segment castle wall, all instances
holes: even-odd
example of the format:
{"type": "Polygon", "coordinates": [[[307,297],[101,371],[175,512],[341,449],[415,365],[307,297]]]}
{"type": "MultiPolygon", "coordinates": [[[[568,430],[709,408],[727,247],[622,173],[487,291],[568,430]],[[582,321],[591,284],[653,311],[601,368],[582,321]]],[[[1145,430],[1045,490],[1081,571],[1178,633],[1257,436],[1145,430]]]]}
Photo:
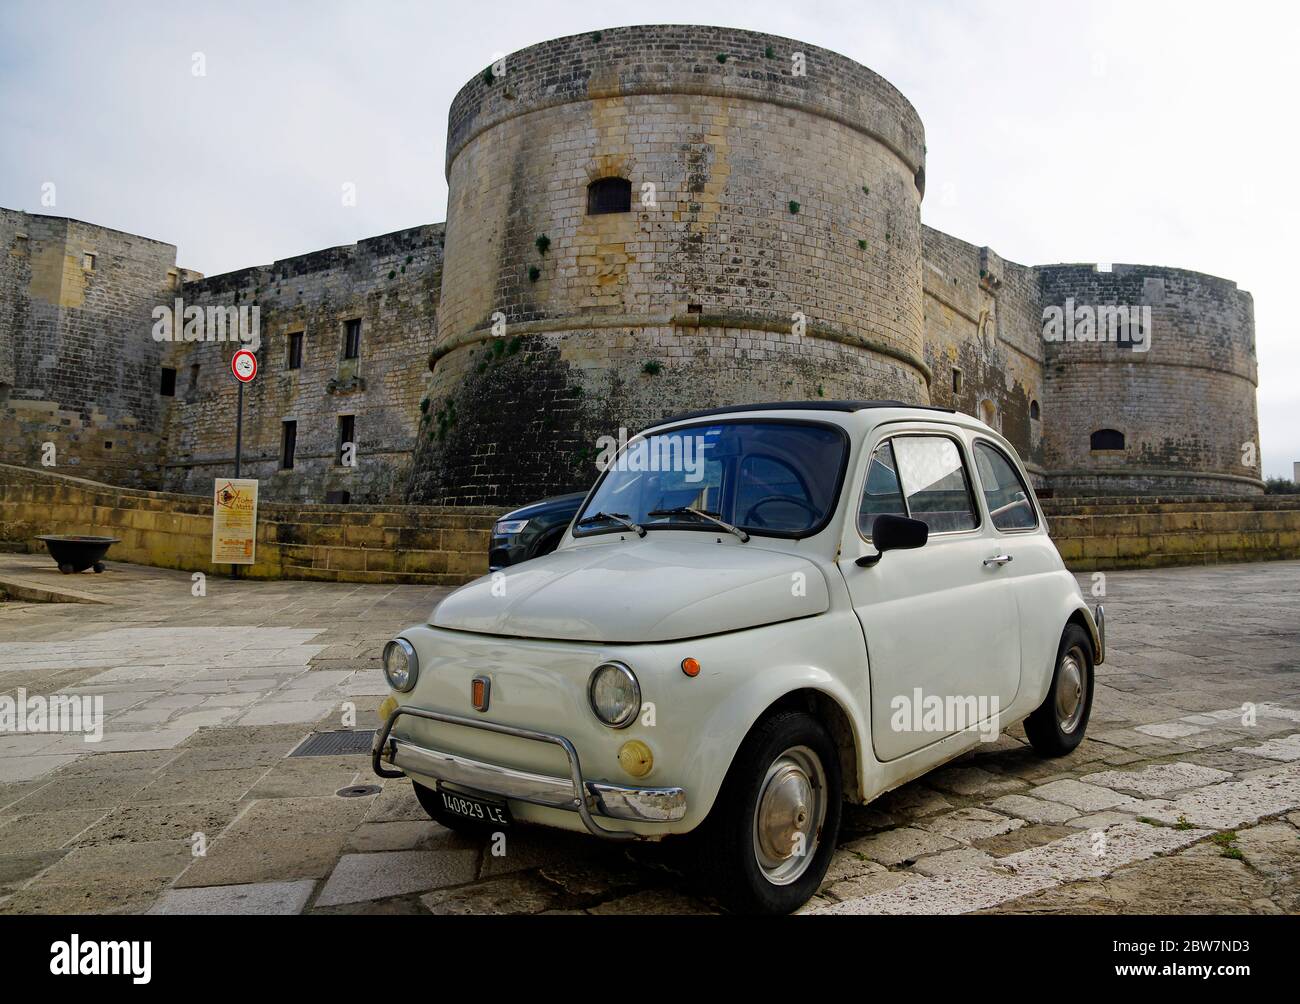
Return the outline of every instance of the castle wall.
{"type": "Polygon", "coordinates": [[[52,457],[55,470],[127,485],[150,485],[157,477],[160,407],[159,392],[161,348],[149,338],[150,310],[167,296],[168,285],[176,274],[174,245],[69,219],[4,210],[0,212],[0,440],[0,460],[34,466],[52,457]]]}
{"type": "Polygon", "coordinates": [[[1032,268],[1005,261],[987,247],[980,248],[928,227],[924,228],[925,357],[934,374],[930,402],[987,420],[1013,443],[1035,480],[1041,483],[1043,451],[1043,354],[1039,323],[1040,311],[1038,278],[1032,268]]]}
{"type": "Polygon", "coordinates": [[[1250,494],[1262,491],[1256,399],[1257,374],[1252,297],[1228,280],[1178,269],[1117,264],[1107,273],[1085,264],[1038,267],[1044,307],[1066,307],[1071,300],[1077,321],[1080,307],[1120,306],[1150,309],[1149,351],[1134,351],[1133,342],[1045,341],[1044,458],[1057,494],[1196,493],[1250,494]],[[1113,429],[1125,435],[1123,450],[1091,450],[1090,434],[1097,429],[1113,429]]]}
{"type": "Polygon", "coordinates": [[[449,126],[447,255],[456,265],[445,274],[431,389],[432,414],[407,498],[415,502],[468,504],[521,501],[592,483],[595,439],[685,410],[754,400],[881,397],[924,403],[929,400],[922,336],[920,206],[924,154],[922,125],[911,106],[879,76],[838,54],[774,36],[712,27],[621,28],[542,43],[507,57],[503,76],[477,76],[454,100],[449,126]],[[586,187],[605,176],[628,179],[633,195],[630,212],[589,215],[586,187]],[[806,75],[795,75],[795,53],[802,53],[806,75]]]}
{"type": "MultiPolygon", "coordinates": [[[[442,226],[426,225],[254,268],[186,283],[180,293],[186,306],[259,306],[258,376],[245,388],[242,475],[260,479],[262,496],[270,500],[321,502],[336,491],[354,503],[371,503],[400,497],[408,474],[428,372],[425,361],[434,342],[435,316],[442,276],[442,226]],[[338,448],[340,415],[355,415],[356,465],[345,466],[338,448]],[[293,469],[281,470],[283,422],[297,422],[297,448],[293,469]],[[346,323],[361,320],[360,352],[357,359],[343,359],[346,323]],[[288,335],[303,332],[301,368],[288,368],[288,335]]],[[[164,487],[171,492],[209,493],[213,477],[233,475],[237,385],[229,367],[238,342],[194,341],[169,344],[168,363],[177,370],[177,388],[165,417],[164,487]]]]}

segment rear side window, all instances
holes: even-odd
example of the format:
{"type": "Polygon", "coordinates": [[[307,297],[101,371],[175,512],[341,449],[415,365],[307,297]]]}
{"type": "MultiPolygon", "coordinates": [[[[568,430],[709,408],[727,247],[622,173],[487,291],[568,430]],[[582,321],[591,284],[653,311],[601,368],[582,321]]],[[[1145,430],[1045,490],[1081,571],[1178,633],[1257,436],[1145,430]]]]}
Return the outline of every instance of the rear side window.
{"type": "Polygon", "coordinates": [[[870,539],[876,518],[881,515],[906,516],[902,490],[897,473],[897,466],[892,447],[888,440],[878,446],[874,452],[869,466],[859,511],[858,522],[859,529],[863,536],[870,539]]]}
{"type": "Polygon", "coordinates": [[[991,520],[996,528],[1001,531],[1031,529],[1038,525],[1037,516],[1027,487],[1012,463],[1002,452],[989,444],[980,442],[975,445],[974,453],[979,479],[991,520]]]}
{"type": "Polygon", "coordinates": [[[932,534],[975,529],[979,523],[970,486],[970,481],[956,443],[946,436],[899,436],[891,440],[909,517],[926,522],[932,534]]]}

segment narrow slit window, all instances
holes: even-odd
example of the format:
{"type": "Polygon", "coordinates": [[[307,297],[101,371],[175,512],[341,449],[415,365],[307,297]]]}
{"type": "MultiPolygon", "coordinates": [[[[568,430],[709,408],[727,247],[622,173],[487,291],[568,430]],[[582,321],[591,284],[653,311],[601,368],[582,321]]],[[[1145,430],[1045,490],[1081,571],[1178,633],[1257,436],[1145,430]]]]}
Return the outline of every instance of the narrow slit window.
{"type": "Polygon", "coordinates": [[[355,454],[355,415],[341,415],[338,419],[338,440],[337,463],[346,466],[353,466],[349,462],[355,454]]]}
{"type": "Polygon", "coordinates": [[[282,422],[282,435],[281,470],[293,470],[296,450],[296,442],[297,422],[291,420],[282,422]]]}
{"type": "Polygon", "coordinates": [[[343,359],[357,359],[359,355],[359,350],[361,335],[361,319],[354,319],[346,322],[343,359]]]}
{"type": "Polygon", "coordinates": [[[177,373],[175,369],[170,367],[161,367],[160,396],[175,397],[176,379],[177,373]]]}
{"type": "Polygon", "coordinates": [[[293,332],[288,335],[287,368],[291,370],[300,369],[302,364],[303,332],[293,332]]]}

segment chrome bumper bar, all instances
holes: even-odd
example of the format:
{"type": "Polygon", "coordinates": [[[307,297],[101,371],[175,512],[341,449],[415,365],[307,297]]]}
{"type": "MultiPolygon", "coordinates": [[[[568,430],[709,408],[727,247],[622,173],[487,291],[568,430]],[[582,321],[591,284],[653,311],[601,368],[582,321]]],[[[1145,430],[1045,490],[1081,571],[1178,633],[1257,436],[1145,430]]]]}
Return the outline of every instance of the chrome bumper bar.
{"type": "Polygon", "coordinates": [[[681,819],[686,813],[686,793],[678,787],[656,788],[631,787],[583,780],[577,748],[564,736],[400,705],[377,734],[372,749],[372,766],[378,777],[402,777],[408,771],[488,795],[577,812],[585,827],[593,834],[610,839],[635,839],[637,834],[604,828],[593,817],[597,814],[610,818],[647,822],[668,822],[681,819]],[[556,745],[564,751],[570,768],[570,777],[556,777],[504,767],[421,746],[390,736],[396,720],[404,715],[556,745]],[[384,769],[383,763],[392,764],[397,770],[384,769]]]}
{"type": "Polygon", "coordinates": [[[1095,660],[1097,664],[1104,663],[1106,655],[1106,631],[1104,605],[1098,604],[1095,611],[1094,619],[1097,631],[1098,649],[1095,660]]]}

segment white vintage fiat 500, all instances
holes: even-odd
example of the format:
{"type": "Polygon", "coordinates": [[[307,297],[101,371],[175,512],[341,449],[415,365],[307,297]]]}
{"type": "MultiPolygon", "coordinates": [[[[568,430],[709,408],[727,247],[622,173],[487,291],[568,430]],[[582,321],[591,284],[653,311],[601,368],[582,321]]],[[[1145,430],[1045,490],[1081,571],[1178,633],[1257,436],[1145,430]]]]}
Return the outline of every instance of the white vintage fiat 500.
{"type": "Polygon", "coordinates": [[[789,913],[815,894],[833,854],[844,798],[864,803],[944,763],[1020,721],[1038,753],[1059,757],[1079,745],[1089,720],[1095,666],[1104,659],[1104,612],[1092,613],[1048,536],[1045,521],[1015,453],[1004,438],[977,419],[949,411],[884,402],[816,402],[737,406],[674,418],[633,437],[601,475],[555,553],[477,579],[446,597],[423,623],[387,644],[382,662],[391,688],[372,756],[381,777],[408,776],[429,816],[450,828],[484,833],[524,820],[625,841],[691,833],[724,902],[743,912],[789,913]]]}

